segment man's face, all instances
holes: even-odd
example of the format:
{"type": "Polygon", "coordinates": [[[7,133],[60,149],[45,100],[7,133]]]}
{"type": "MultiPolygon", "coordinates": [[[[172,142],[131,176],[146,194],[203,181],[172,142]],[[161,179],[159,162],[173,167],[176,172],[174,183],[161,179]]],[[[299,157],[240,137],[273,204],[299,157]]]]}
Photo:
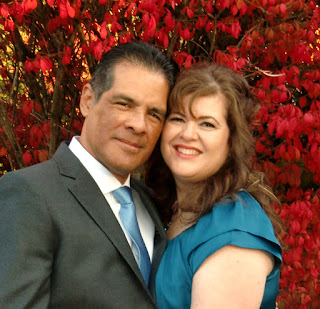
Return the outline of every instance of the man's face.
{"type": "Polygon", "coordinates": [[[147,68],[124,61],[115,65],[113,74],[114,80],[112,88],[102,94],[98,102],[94,103],[94,95],[91,86],[88,84],[84,87],[80,103],[80,108],[85,120],[80,139],[81,144],[92,156],[109,170],[119,181],[123,183],[131,172],[143,164],[150,156],[159,137],[164,123],[167,106],[167,99],[169,91],[169,85],[164,75],[160,73],[154,72],[147,68]]]}

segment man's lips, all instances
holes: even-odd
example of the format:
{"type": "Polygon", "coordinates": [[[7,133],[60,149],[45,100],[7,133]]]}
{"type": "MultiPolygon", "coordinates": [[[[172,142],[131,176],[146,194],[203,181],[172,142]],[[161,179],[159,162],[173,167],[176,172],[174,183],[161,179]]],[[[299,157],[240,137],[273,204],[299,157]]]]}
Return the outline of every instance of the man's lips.
{"type": "Polygon", "coordinates": [[[118,141],[128,146],[133,148],[134,149],[140,149],[144,147],[142,143],[139,143],[127,140],[128,139],[117,138],[118,141]]]}
{"type": "Polygon", "coordinates": [[[186,155],[193,156],[201,154],[201,151],[197,148],[189,146],[178,144],[180,145],[175,145],[174,147],[177,152],[186,155]]]}

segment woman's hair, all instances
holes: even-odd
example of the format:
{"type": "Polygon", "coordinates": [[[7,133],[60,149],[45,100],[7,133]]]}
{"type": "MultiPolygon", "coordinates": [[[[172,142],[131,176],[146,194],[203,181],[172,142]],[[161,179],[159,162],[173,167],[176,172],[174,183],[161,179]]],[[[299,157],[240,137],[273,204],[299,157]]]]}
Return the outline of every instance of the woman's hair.
{"type": "MultiPolygon", "coordinates": [[[[197,97],[221,95],[225,98],[227,114],[226,119],[230,131],[229,138],[229,154],[223,165],[215,174],[196,184],[191,191],[187,193],[185,199],[179,202],[179,208],[184,211],[190,211],[195,213],[194,223],[202,216],[211,211],[215,203],[225,198],[233,198],[239,190],[245,189],[259,202],[273,224],[277,234],[281,232],[281,224],[273,208],[273,203],[278,202],[269,185],[264,173],[255,171],[253,159],[255,151],[251,125],[260,106],[258,102],[251,92],[250,87],[245,78],[230,69],[214,63],[198,63],[188,69],[183,70],[178,76],[174,87],[170,95],[168,105],[168,112],[182,109],[182,100],[187,96],[191,96],[189,107],[191,113],[192,103],[197,97]]],[[[159,210],[164,223],[168,223],[172,214],[171,206],[176,200],[175,182],[172,175],[161,156],[158,144],[146,166],[146,182],[155,192],[158,200],[159,210]]]]}

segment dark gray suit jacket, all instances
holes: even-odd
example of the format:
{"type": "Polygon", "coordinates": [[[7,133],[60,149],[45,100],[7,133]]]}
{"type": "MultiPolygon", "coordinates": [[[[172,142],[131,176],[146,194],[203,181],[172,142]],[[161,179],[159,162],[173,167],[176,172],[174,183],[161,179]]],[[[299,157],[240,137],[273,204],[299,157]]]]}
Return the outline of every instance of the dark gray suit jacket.
{"type": "Polygon", "coordinates": [[[155,308],[154,297],[154,287],[155,275],[166,244],[165,234],[160,220],[144,185],[132,178],[131,185],[139,194],[156,225],[155,242],[150,288],[146,287],[130,247],[118,222],[94,180],[80,162],[63,142],[52,159],[37,165],[4,175],[0,179],[0,308],[10,309],[31,308],[155,308]]]}

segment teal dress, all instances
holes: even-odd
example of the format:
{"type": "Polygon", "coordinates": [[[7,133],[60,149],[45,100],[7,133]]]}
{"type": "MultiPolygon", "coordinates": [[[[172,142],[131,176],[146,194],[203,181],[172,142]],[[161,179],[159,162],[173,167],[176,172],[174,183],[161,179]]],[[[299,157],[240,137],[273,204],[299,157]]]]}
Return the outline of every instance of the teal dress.
{"type": "Polygon", "coordinates": [[[183,309],[190,308],[191,302],[191,297],[192,279],[197,270],[207,257],[223,247],[227,245],[234,245],[240,247],[264,250],[271,253],[275,258],[275,264],[274,268],[267,278],[262,303],[260,308],[267,309],[275,308],[275,302],[278,294],[279,280],[279,270],[281,263],[281,248],[275,236],[271,222],[257,201],[247,191],[240,191],[234,201],[219,204],[214,207],[211,212],[201,217],[197,224],[187,229],[177,236],[169,241],[167,248],[162,258],[156,277],[156,295],[157,305],[159,309],[183,309]]]}

